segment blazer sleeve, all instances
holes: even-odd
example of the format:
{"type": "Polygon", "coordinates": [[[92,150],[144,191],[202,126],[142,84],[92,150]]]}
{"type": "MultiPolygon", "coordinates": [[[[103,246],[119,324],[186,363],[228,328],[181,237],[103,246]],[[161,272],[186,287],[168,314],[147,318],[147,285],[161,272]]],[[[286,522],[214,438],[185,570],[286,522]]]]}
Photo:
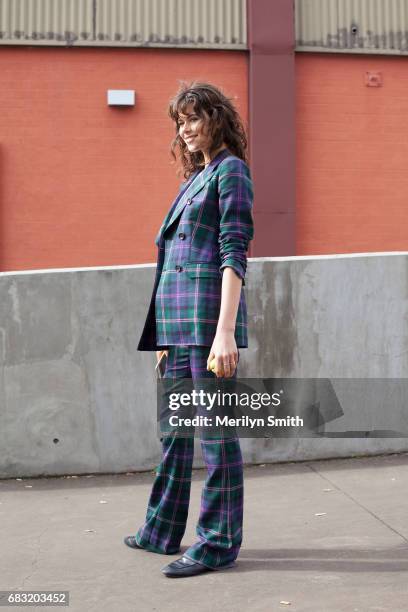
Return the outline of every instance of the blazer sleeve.
{"type": "Polygon", "coordinates": [[[220,273],[226,267],[232,267],[245,285],[245,277],[247,265],[247,253],[249,241],[253,239],[254,229],[252,210],[253,204],[253,185],[248,165],[238,157],[230,157],[222,161],[219,166],[218,182],[219,204],[220,217],[219,246],[221,260],[220,273]]]}

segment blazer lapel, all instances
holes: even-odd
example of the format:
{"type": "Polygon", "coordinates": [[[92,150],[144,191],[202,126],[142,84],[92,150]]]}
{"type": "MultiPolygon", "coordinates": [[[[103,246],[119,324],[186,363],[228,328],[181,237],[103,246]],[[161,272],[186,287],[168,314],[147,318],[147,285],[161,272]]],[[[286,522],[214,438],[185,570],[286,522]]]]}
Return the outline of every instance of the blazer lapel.
{"type": "Polygon", "coordinates": [[[166,216],[159,230],[154,243],[158,246],[163,232],[178,203],[185,192],[191,184],[195,177],[198,173],[198,171],[195,171],[181,188],[179,193],[176,197],[171,206],[169,211],[166,216]]]}
{"type": "Polygon", "coordinates": [[[205,185],[209,181],[212,176],[213,172],[217,166],[226,156],[230,155],[230,151],[227,149],[223,149],[213,158],[208,166],[202,171],[196,174],[185,190],[176,204],[175,208],[171,209],[164,222],[158,236],[158,241],[166,230],[178,217],[180,215],[187,204],[187,201],[192,199],[205,185]]]}

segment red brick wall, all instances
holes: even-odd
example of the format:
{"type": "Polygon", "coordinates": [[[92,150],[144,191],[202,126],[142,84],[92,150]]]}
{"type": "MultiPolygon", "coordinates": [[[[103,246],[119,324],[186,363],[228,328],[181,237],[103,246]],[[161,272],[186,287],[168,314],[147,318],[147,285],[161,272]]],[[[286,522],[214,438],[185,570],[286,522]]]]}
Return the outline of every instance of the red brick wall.
{"type": "Polygon", "coordinates": [[[0,134],[0,270],[5,271],[50,268],[115,265],[155,262],[157,250],[154,239],[164,216],[178,191],[179,183],[169,150],[174,128],[167,114],[168,99],[177,92],[179,79],[206,79],[220,86],[230,96],[236,96],[237,107],[247,123],[247,52],[168,49],[101,49],[13,47],[2,47],[0,55],[0,134]],[[135,89],[136,107],[119,109],[107,107],[107,89],[135,89]]]}
{"type": "Polygon", "coordinates": [[[297,254],[313,254],[408,250],[408,163],[408,101],[407,58],[399,57],[297,53],[296,60],[297,197],[296,202],[297,226],[297,254]],[[383,87],[367,87],[365,83],[366,71],[381,72],[383,77],[383,87]]]}

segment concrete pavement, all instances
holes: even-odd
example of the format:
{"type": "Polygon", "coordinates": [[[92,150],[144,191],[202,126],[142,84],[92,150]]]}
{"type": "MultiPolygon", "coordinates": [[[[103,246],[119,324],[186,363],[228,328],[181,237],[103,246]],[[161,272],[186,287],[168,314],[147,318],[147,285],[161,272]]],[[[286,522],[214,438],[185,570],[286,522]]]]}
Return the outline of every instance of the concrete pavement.
{"type": "MultiPolygon", "coordinates": [[[[166,556],[128,548],[123,543],[123,536],[134,533],[144,519],[147,501],[153,479],[153,472],[127,474],[12,480],[0,480],[0,514],[1,536],[0,589],[70,590],[70,611],[88,612],[167,611],[247,611],[256,612],[288,610],[294,612],[406,612],[408,604],[408,453],[396,455],[245,466],[244,541],[235,568],[191,578],[172,580],[165,577],[159,569],[181,555],[166,556]]],[[[188,527],[182,543],[182,553],[195,539],[195,528],[205,470],[194,470],[188,527]]]]}

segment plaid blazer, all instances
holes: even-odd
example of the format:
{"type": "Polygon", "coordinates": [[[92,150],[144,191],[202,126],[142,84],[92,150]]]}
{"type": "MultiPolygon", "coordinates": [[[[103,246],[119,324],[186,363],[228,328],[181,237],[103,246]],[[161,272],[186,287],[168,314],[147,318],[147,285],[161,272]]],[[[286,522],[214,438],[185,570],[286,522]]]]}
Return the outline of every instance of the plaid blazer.
{"type": "Polygon", "coordinates": [[[232,154],[228,149],[223,149],[204,170],[195,172],[182,186],[159,230],[155,242],[158,247],[158,255],[155,280],[147,316],[137,350],[158,350],[173,345],[196,345],[211,346],[215,336],[221,302],[222,274],[225,267],[232,267],[239,277],[243,280],[235,327],[235,339],[238,347],[248,347],[247,314],[244,288],[247,263],[246,251],[254,233],[252,212],[253,200],[253,187],[249,168],[245,162],[232,154]]]}

